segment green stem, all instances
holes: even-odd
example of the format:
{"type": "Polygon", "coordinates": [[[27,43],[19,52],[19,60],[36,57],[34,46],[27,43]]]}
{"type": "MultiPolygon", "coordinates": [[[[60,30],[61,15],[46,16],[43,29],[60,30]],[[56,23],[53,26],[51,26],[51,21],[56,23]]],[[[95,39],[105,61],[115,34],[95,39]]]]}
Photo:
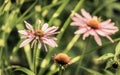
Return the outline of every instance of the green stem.
{"type": "Polygon", "coordinates": [[[62,66],[59,66],[59,74],[57,75],[63,75],[63,71],[62,66]]]}
{"type": "Polygon", "coordinates": [[[75,35],[69,43],[63,52],[66,53],[71,50],[71,49],[77,40],[79,39],[80,35],[75,35]]]}
{"type": "Polygon", "coordinates": [[[81,55],[80,56],[80,61],[79,59],[78,63],[79,61],[77,69],[75,73],[75,75],[79,75],[80,67],[82,63],[83,58],[84,60],[85,53],[89,45],[90,39],[89,37],[87,44],[86,42],[86,46],[84,50],[83,50],[81,55]]]}
{"type": "Polygon", "coordinates": [[[76,6],[73,10],[73,11],[68,18],[64,24],[60,31],[60,34],[56,37],[58,38],[57,43],[58,41],[58,44],[61,39],[65,31],[69,24],[71,20],[71,16],[73,16],[76,11],[77,13],[78,9],[79,11],[82,5],[85,0],[80,0],[76,6]]]}
{"type": "Polygon", "coordinates": [[[64,2],[57,10],[53,15],[49,22],[48,21],[49,26],[51,26],[53,21],[54,21],[54,19],[58,17],[63,10],[68,3],[70,1],[68,0],[65,1],[63,0],[64,2]]]}
{"type": "Polygon", "coordinates": [[[36,75],[36,68],[37,68],[36,64],[36,60],[37,56],[36,58],[37,46],[37,40],[34,45],[33,56],[33,71],[36,75]]]}
{"type": "Polygon", "coordinates": [[[0,75],[3,75],[3,56],[2,58],[3,54],[3,47],[0,47],[0,62],[1,60],[0,65],[0,75]]]}

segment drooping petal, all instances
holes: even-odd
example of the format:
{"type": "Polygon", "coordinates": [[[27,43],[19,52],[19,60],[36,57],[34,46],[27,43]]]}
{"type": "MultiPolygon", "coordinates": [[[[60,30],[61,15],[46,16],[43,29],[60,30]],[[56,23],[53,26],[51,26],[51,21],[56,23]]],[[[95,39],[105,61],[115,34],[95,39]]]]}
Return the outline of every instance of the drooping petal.
{"type": "Polygon", "coordinates": [[[96,42],[100,47],[102,44],[100,37],[96,34],[94,35],[93,35],[96,42]]]}
{"type": "Polygon", "coordinates": [[[47,44],[52,47],[57,47],[57,44],[51,39],[44,38],[43,42],[47,44]]]}
{"type": "Polygon", "coordinates": [[[106,39],[107,37],[113,44],[114,42],[111,37],[106,35],[106,39]]]}
{"type": "Polygon", "coordinates": [[[75,34],[81,34],[86,32],[87,30],[85,27],[83,28],[81,28],[76,31],[75,30],[75,34]]]}
{"type": "Polygon", "coordinates": [[[46,23],[45,23],[42,28],[41,30],[44,31],[48,28],[48,24],[46,23]]]}
{"type": "Polygon", "coordinates": [[[24,46],[33,40],[33,38],[30,38],[25,40],[20,44],[20,48],[24,46]]]}
{"type": "Polygon", "coordinates": [[[46,52],[48,51],[46,44],[45,43],[43,44],[46,52]]]}
{"type": "Polygon", "coordinates": [[[101,35],[102,36],[106,36],[106,34],[101,30],[95,30],[97,34],[101,35]]]}
{"type": "Polygon", "coordinates": [[[91,34],[89,32],[91,31],[86,31],[88,32],[84,33],[82,39],[85,40],[86,38],[87,37],[91,34]]]}
{"type": "Polygon", "coordinates": [[[81,9],[81,12],[84,17],[89,20],[90,18],[91,20],[91,15],[83,9],[81,9]]]}
{"type": "Polygon", "coordinates": [[[35,43],[36,39],[35,38],[32,42],[31,47],[32,49],[35,43]]]}
{"type": "Polygon", "coordinates": [[[33,26],[26,21],[24,21],[27,28],[28,29],[32,31],[33,33],[34,31],[33,26]]]}
{"type": "Polygon", "coordinates": [[[94,35],[94,38],[96,42],[100,47],[102,44],[101,40],[97,33],[93,30],[92,29],[90,33],[93,37],[94,35]]]}

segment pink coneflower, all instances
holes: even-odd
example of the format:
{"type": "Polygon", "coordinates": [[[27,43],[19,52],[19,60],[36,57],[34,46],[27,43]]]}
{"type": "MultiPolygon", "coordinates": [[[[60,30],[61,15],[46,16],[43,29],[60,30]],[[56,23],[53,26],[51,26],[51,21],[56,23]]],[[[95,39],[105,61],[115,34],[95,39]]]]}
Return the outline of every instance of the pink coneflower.
{"type": "Polygon", "coordinates": [[[101,22],[97,16],[92,16],[87,12],[83,9],[81,9],[81,12],[82,16],[76,13],[75,14],[75,15],[71,17],[74,22],[71,23],[72,26],[79,26],[77,32],[76,30],[75,34],[83,34],[83,40],[86,40],[84,39],[90,35],[92,35],[99,46],[103,45],[102,44],[101,40],[99,36],[99,35],[107,38],[112,42],[115,42],[111,39],[110,35],[115,34],[116,31],[117,33],[118,29],[115,25],[114,27],[114,23],[109,19],[105,21],[101,22]]]}
{"type": "Polygon", "coordinates": [[[38,47],[41,48],[41,47],[42,42],[44,46],[46,51],[47,51],[47,46],[46,45],[53,47],[57,47],[57,45],[55,41],[56,40],[58,39],[54,37],[52,37],[52,35],[57,34],[59,33],[55,31],[59,28],[54,26],[48,28],[48,24],[46,23],[43,25],[41,29],[40,30],[40,25],[41,21],[39,19],[38,28],[39,29],[34,30],[32,25],[25,21],[24,20],[27,29],[29,30],[19,30],[18,32],[23,35],[22,36],[21,38],[27,39],[23,41],[20,45],[20,47],[22,47],[31,42],[32,41],[31,47],[33,47],[33,46],[36,40],[38,43],[38,47]]]}

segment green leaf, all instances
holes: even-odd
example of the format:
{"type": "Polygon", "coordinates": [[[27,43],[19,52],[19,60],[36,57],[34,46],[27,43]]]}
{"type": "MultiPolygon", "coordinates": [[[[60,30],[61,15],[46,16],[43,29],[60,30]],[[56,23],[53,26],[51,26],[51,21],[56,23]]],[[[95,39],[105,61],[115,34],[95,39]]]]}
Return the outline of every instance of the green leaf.
{"type": "Polygon", "coordinates": [[[108,59],[109,58],[114,57],[114,54],[112,53],[107,53],[103,55],[96,60],[101,61],[103,61],[108,59]]]}
{"type": "Polygon", "coordinates": [[[27,74],[28,75],[34,75],[36,74],[32,71],[24,67],[19,67],[15,70],[17,71],[18,70],[23,72],[27,74]]]}
{"type": "Polygon", "coordinates": [[[115,60],[109,59],[111,60],[108,60],[106,65],[105,68],[106,69],[110,68],[112,65],[114,61],[115,60]]]}
{"type": "Polygon", "coordinates": [[[119,55],[120,53],[120,42],[119,42],[116,47],[115,50],[115,56],[119,55]]]}

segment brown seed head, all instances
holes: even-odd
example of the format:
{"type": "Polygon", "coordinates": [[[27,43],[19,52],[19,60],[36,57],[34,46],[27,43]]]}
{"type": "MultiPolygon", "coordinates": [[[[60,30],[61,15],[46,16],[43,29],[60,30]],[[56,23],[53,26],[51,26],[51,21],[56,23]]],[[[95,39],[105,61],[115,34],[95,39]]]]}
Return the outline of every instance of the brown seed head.
{"type": "Polygon", "coordinates": [[[88,21],[87,24],[89,26],[92,28],[97,29],[99,28],[99,21],[97,20],[92,19],[88,21]]]}
{"type": "Polygon", "coordinates": [[[40,37],[44,36],[43,32],[41,31],[43,30],[37,30],[35,31],[35,35],[36,35],[40,37]]]}
{"type": "Polygon", "coordinates": [[[70,63],[70,58],[67,54],[63,53],[60,53],[58,54],[53,57],[53,60],[58,64],[63,65],[61,66],[65,65],[69,65],[70,63]]]}

